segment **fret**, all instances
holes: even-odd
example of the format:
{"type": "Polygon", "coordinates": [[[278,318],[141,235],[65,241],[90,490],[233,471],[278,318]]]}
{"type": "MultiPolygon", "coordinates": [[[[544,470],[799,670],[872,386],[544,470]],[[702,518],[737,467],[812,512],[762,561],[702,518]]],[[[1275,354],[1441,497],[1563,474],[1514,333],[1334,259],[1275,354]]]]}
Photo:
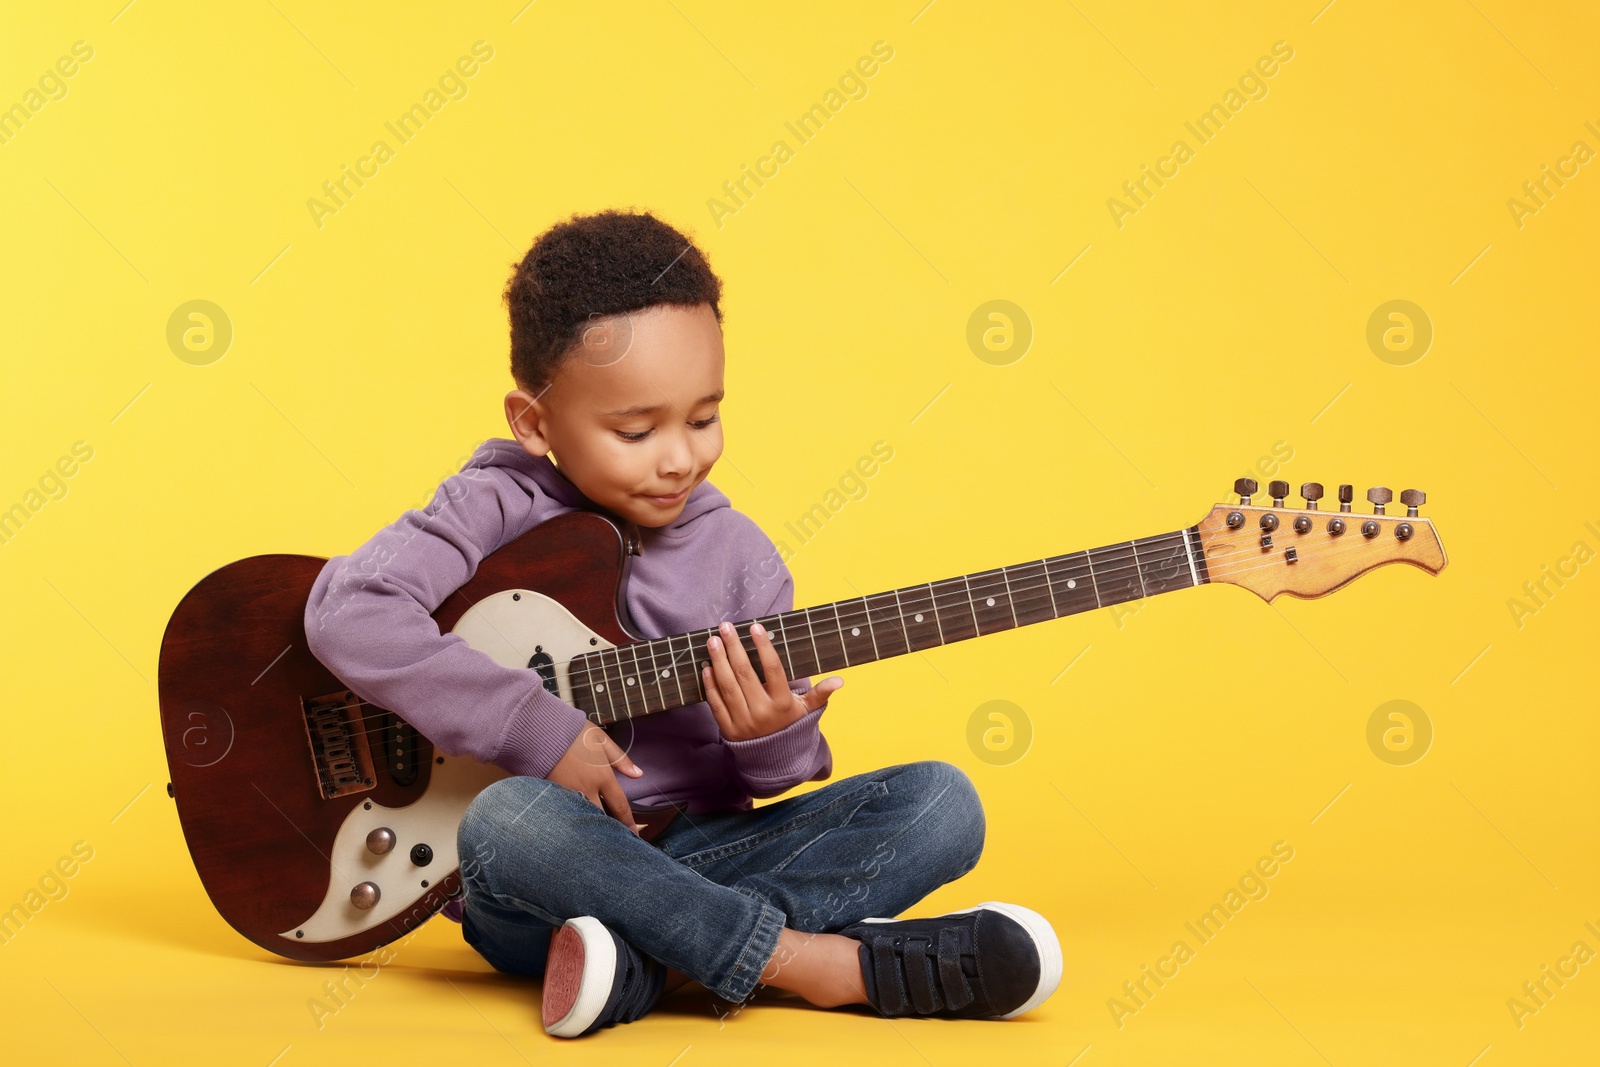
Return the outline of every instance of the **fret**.
{"type": "Polygon", "coordinates": [[[1087,550],[1080,554],[1087,565],[1097,607],[1103,607],[1104,603],[1100,594],[1098,581],[1096,576],[1091,552],[1087,550]]]}
{"type": "Polygon", "coordinates": [[[891,658],[911,651],[909,637],[905,632],[897,595],[890,593],[863,598],[866,607],[869,631],[873,634],[875,654],[879,658],[891,658]]]}
{"type": "Polygon", "coordinates": [[[933,586],[929,584],[923,586],[911,587],[898,591],[904,594],[900,599],[902,606],[902,623],[907,633],[908,643],[914,652],[944,644],[937,614],[934,610],[933,586]]]}
{"type": "Polygon", "coordinates": [[[840,629],[843,636],[847,656],[855,662],[872,662],[881,658],[864,597],[851,601],[835,603],[836,613],[843,604],[846,610],[840,613],[840,629]]]}
{"type": "Polygon", "coordinates": [[[820,614],[827,610],[827,606],[804,609],[814,645],[818,651],[816,674],[837,669],[844,664],[843,636],[836,621],[831,624],[825,618],[813,620],[811,612],[815,611],[820,614]]]}
{"type": "Polygon", "coordinates": [[[1003,573],[1012,572],[1006,575],[1008,591],[1011,595],[1013,619],[1017,627],[1056,618],[1062,615],[1056,605],[1055,594],[1048,576],[1047,561],[1040,560],[1004,569],[1003,573]]]}
{"type": "Polygon", "coordinates": [[[1086,554],[1091,560],[1099,602],[1102,607],[1139,599],[1137,577],[1137,567],[1128,553],[1129,543],[1089,550],[1086,554]]]}
{"type": "Polygon", "coordinates": [[[632,718],[634,704],[636,697],[640,706],[639,714],[643,714],[648,710],[637,682],[639,671],[637,656],[637,644],[624,647],[632,652],[634,663],[633,673],[629,675],[627,666],[623,661],[621,648],[617,652],[619,674],[622,682],[622,691],[628,710],[628,717],[632,718]]]}
{"type": "Polygon", "coordinates": [[[1147,596],[1189,587],[1196,584],[1187,559],[1187,539],[1186,532],[1152,539],[1144,544],[1146,561],[1144,574],[1146,580],[1147,596]]]}
{"type": "Polygon", "coordinates": [[[978,634],[975,610],[964,578],[948,579],[941,582],[933,583],[936,619],[939,625],[942,641],[947,643],[970,638],[978,634]]]}
{"type": "Polygon", "coordinates": [[[1147,598],[1149,594],[1146,587],[1143,570],[1143,566],[1139,559],[1137,548],[1137,539],[1129,542],[1134,564],[1135,571],[1140,584],[1141,594],[1141,598],[1147,598]]]}
{"type": "Polygon", "coordinates": [[[1060,605],[1059,616],[1095,609],[1100,606],[1098,594],[1093,585],[1092,568],[1085,553],[1077,553],[1068,556],[1054,557],[1045,561],[1053,596],[1060,605]]]}
{"type": "Polygon", "coordinates": [[[840,641],[841,655],[844,661],[843,666],[848,667],[850,664],[848,648],[848,643],[845,638],[844,626],[838,610],[838,602],[834,602],[832,606],[834,612],[835,624],[840,641]]]}
{"type": "Polygon", "coordinates": [[[792,679],[797,677],[793,664],[793,660],[788,647],[788,638],[785,626],[785,615],[781,613],[762,620],[773,640],[775,650],[788,678],[792,679]]]}
{"type": "Polygon", "coordinates": [[[981,635],[983,631],[978,616],[976,603],[973,594],[970,581],[970,575],[963,575],[962,580],[968,604],[969,610],[972,615],[975,633],[981,635]]]}
{"type": "Polygon", "coordinates": [[[588,654],[583,654],[573,658],[568,665],[568,678],[573,706],[584,712],[593,720],[598,713],[595,703],[591,679],[589,673],[588,654]]]}
{"type": "Polygon", "coordinates": [[[913,651],[916,647],[912,642],[906,626],[906,619],[905,612],[898,590],[894,590],[893,594],[896,606],[896,612],[906,644],[906,651],[913,651]]]}
{"type": "Polygon", "coordinates": [[[605,660],[605,649],[595,654],[596,661],[600,670],[600,680],[597,684],[597,692],[604,696],[608,707],[609,714],[605,721],[611,723],[618,721],[620,717],[617,713],[614,687],[609,684],[611,681],[605,660]]]}
{"type": "Polygon", "coordinates": [[[1008,568],[1002,566],[1000,573],[1004,587],[1007,604],[1010,609],[1012,618],[1012,625],[1014,628],[1020,626],[1015,609],[1015,602],[1012,593],[1008,573],[1008,568]]]}
{"type": "Polygon", "coordinates": [[[980,635],[1015,627],[1016,621],[1010,595],[1006,585],[1004,571],[1000,569],[982,572],[968,576],[967,587],[972,600],[974,618],[980,635]]]}
{"type": "MultiPolygon", "coordinates": [[[[649,655],[649,663],[648,668],[650,683],[655,686],[659,705],[653,710],[661,710],[671,705],[661,681],[663,675],[657,664],[657,644],[655,640],[648,640],[635,645],[636,650],[641,644],[649,655]]],[[[635,650],[635,661],[638,662],[638,652],[635,650]]],[[[643,682],[641,678],[641,687],[643,682]]]]}
{"type": "Polygon", "coordinates": [[[812,663],[812,670],[803,672],[807,675],[821,672],[822,656],[817,646],[815,633],[810,615],[810,608],[801,610],[812,651],[813,658],[812,663]]]}
{"type": "MultiPolygon", "coordinates": [[[[692,702],[685,695],[683,691],[682,680],[677,654],[673,647],[672,642],[676,638],[670,635],[667,639],[667,645],[669,660],[677,691],[679,705],[687,704],[692,702]]],[[[692,652],[692,648],[686,651],[692,652]]]]}

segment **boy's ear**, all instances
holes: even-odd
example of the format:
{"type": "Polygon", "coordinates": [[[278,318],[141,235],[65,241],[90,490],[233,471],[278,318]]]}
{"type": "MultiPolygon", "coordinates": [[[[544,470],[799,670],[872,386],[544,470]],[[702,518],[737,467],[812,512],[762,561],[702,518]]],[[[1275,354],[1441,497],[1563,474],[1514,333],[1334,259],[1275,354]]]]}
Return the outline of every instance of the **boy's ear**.
{"type": "Polygon", "coordinates": [[[541,431],[547,414],[540,401],[529,392],[519,388],[507,394],[503,402],[508,424],[515,438],[531,456],[544,456],[552,447],[541,431]]]}

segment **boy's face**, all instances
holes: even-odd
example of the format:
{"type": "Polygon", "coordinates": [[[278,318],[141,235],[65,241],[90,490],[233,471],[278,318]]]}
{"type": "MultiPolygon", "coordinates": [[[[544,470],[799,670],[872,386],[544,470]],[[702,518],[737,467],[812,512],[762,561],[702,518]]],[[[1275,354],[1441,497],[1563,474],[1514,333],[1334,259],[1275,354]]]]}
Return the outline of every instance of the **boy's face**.
{"type": "Polygon", "coordinates": [[[663,527],[679,517],[690,490],[706,477],[724,447],[718,406],[723,394],[724,354],[721,327],[708,303],[693,306],[657,305],[640,311],[597,319],[586,329],[579,346],[566,356],[549,384],[537,395],[518,388],[504,398],[508,423],[517,440],[531,456],[550,454],[561,472],[591,500],[619,516],[645,527],[663,527]]]}

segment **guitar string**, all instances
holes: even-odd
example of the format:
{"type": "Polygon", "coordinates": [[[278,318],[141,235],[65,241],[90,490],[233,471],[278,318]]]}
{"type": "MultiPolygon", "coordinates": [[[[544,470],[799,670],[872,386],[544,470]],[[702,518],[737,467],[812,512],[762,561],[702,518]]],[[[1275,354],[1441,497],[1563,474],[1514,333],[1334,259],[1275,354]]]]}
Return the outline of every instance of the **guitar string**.
{"type": "MultiPolygon", "coordinates": [[[[626,671],[620,655],[631,649],[636,650],[639,645],[686,639],[688,643],[683,652],[698,648],[694,640],[698,635],[707,638],[718,632],[716,628],[704,628],[699,630],[657,638],[648,638],[636,643],[583,653],[565,660],[553,661],[552,665],[569,665],[569,677],[580,671],[584,681],[589,685],[591,695],[598,696],[593,684],[597,672],[606,684],[613,684],[617,681],[631,677],[638,679],[638,675],[631,676],[624,673],[611,673],[611,665],[597,658],[594,663],[582,662],[575,670],[571,665],[592,656],[598,657],[607,652],[617,653],[616,669],[626,671]]],[[[1043,583],[1036,578],[1019,582],[1009,588],[1028,595],[1018,596],[1014,592],[1010,599],[1013,609],[1017,606],[1027,607],[1036,605],[1041,606],[1048,600],[1054,603],[1051,593],[1058,589],[1061,579],[1060,573],[1052,575],[1048,567],[1048,563],[1087,555],[1087,553],[1074,553],[1061,556],[1049,557],[965,576],[963,578],[982,577],[990,578],[1002,576],[1002,572],[1046,564],[1043,583]],[[1045,594],[1040,596],[1040,590],[1046,590],[1045,594]]],[[[876,623],[871,621],[872,606],[866,602],[877,597],[894,595],[903,592],[921,591],[926,586],[929,590],[926,597],[934,615],[948,609],[949,605],[941,609],[936,598],[940,591],[933,587],[964,579],[959,577],[942,579],[916,586],[911,586],[839,602],[835,604],[817,605],[795,611],[760,617],[745,622],[759,621],[763,618],[776,620],[788,615],[800,615],[805,617],[805,625],[811,629],[810,612],[847,604],[858,604],[862,606],[851,608],[852,612],[860,612],[872,630],[889,620],[883,619],[876,623]]],[[[1235,551],[1219,553],[1206,560],[1208,576],[1235,576],[1255,570],[1287,565],[1279,558],[1260,558],[1258,562],[1241,564],[1237,563],[1217,562],[1227,556],[1247,555],[1261,551],[1258,546],[1248,545],[1235,551]]],[[[1127,566],[1117,566],[1104,570],[1093,571],[1094,578],[1099,579],[1103,574],[1108,580],[1135,572],[1144,573],[1149,567],[1136,562],[1127,566]]],[[[1325,556],[1347,549],[1366,546],[1371,543],[1364,537],[1336,544],[1318,552],[1325,556]]],[[[625,693],[623,711],[619,717],[607,719],[606,725],[637,717],[632,711],[625,693]]],[[[1144,542],[1147,546],[1156,544],[1161,541],[1177,538],[1186,538],[1186,530],[1168,534],[1155,536],[1144,542]]],[[[326,710],[344,710],[374,706],[373,702],[358,699],[355,703],[335,706],[326,710]]],[[[700,676],[697,670],[692,683],[702,701],[705,695],[700,690],[700,676]]],[[[1106,546],[1102,549],[1089,551],[1104,551],[1108,549],[1120,549],[1124,544],[1137,548],[1136,541],[1106,546]]],[[[676,663],[681,653],[669,647],[669,663],[676,663]]],[[[652,673],[660,659],[660,653],[652,652],[650,657],[652,673]]],[[[378,715],[357,715],[352,721],[364,723],[378,715]]],[[[780,651],[789,652],[788,633],[782,633],[784,640],[780,651]]],[[[903,630],[909,625],[902,609],[898,612],[903,630]]],[[[664,691],[665,687],[652,676],[647,684],[656,684],[664,691]]],[[[1034,621],[1050,621],[1054,618],[1067,617],[1063,615],[1054,615],[1034,621]]],[[[980,631],[972,636],[985,636],[998,630],[980,631]]],[[[674,670],[673,679],[676,686],[680,679],[674,670]]],[[[638,658],[635,650],[635,660],[642,669],[643,664],[638,658]]],[[[614,712],[616,706],[614,701],[607,700],[614,712]]],[[[603,709],[595,708],[596,714],[604,714],[603,709]]],[[[639,682],[641,693],[646,682],[639,682]]],[[[1181,575],[1183,568],[1179,567],[1176,572],[1181,575]]],[[[843,648],[843,632],[839,636],[843,648]]],[[[1187,551],[1183,559],[1187,564],[1187,551]]],[[[976,609],[976,603],[972,601],[972,608],[976,609]]],[[[747,627],[743,636],[749,635],[747,627]]],[[[1000,629],[1010,629],[1014,627],[1003,627],[1000,629]]],[[[915,650],[908,648],[907,652],[915,650]]],[[[1178,558],[1175,554],[1172,559],[1178,558]]]]}

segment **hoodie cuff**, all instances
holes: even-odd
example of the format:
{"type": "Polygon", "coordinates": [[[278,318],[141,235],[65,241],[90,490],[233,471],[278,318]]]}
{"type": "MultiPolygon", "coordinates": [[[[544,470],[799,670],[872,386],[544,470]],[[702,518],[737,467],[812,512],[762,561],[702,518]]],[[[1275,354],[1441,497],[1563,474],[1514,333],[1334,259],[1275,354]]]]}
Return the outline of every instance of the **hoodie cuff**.
{"type": "Polygon", "coordinates": [[[588,720],[582,713],[551,694],[539,685],[512,712],[496,755],[489,761],[512,774],[545,778],[580,733],[588,720]]]}
{"type": "Polygon", "coordinates": [[[738,772],[751,784],[791,783],[809,767],[821,739],[819,721],[827,702],[774,733],[748,739],[724,741],[732,752],[738,772]]]}

